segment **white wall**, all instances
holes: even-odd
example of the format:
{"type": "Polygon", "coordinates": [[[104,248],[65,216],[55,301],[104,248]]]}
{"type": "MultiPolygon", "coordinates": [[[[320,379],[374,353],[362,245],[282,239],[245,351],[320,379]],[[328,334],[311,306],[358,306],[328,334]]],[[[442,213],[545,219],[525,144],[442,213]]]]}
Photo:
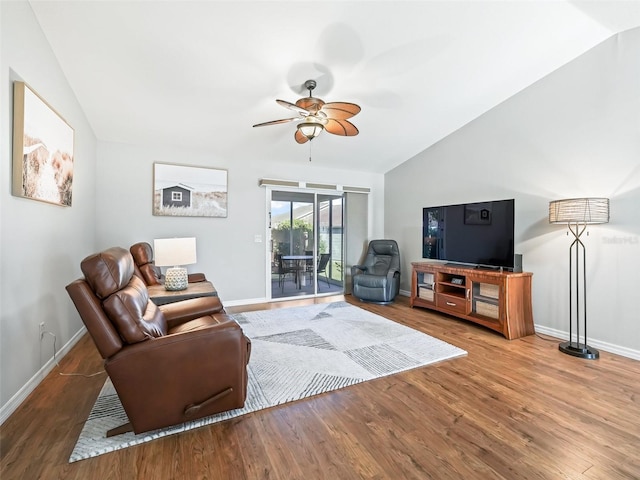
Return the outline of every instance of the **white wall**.
{"type": "Polygon", "coordinates": [[[229,159],[209,152],[100,142],[98,149],[98,183],[96,191],[98,202],[96,233],[99,249],[117,245],[127,248],[138,241],[146,241],[152,244],[154,238],[196,236],[198,264],[188,266],[189,272],[203,272],[213,282],[226,305],[266,299],[266,243],[255,243],[254,236],[261,235],[264,241],[266,230],[266,192],[258,183],[261,178],[279,179],[370,187],[369,228],[371,238],[383,235],[384,175],[322,168],[321,159],[309,161],[302,157],[299,166],[279,164],[268,157],[256,159],[229,159]],[[152,216],[153,184],[153,162],[228,169],[228,218],[178,217],[152,216]]]}
{"type": "Polygon", "coordinates": [[[23,1],[0,2],[1,31],[0,76],[0,102],[2,106],[0,148],[0,403],[0,421],[4,419],[37,384],[52,365],[53,337],[48,335],[40,343],[38,323],[45,321],[47,330],[56,335],[58,351],[80,331],[82,324],[64,288],[72,280],[77,277],[79,255],[94,248],[95,184],[96,139],[27,3],[23,1]],[[14,80],[25,81],[54,108],[75,130],[73,195],[72,207],[60,207],[11,195],[12,162],[12,113],[14,80]]]}
{"type": "MultiPolygon", "coordinates": [[[[516,199],[516,252],[524,255],[524,269],[533,272],[533,297],[534,319],[540,330],[558,333],[568,331],[568,250],[571,241],[563,227],[548,224],[548,202],[553,199],[592,196],[610,197],[611,203],[611,223],[590,227],[590,235],[583,238],[587,248],[588,318],[590,345],[640,358],[640,315],[636,298],[640,275],[640,102],[640,29],[634,29],[615,36],[534,84],[402,165],[385,175],[385,235],[399,239],[405,272],[410,272],[410,261],[421,261],[421,236],[422,208],[426,206],[509,198],[516,199]]],[[[410,290],[410,275],[404,274],[402,289],[410,290]]]]}

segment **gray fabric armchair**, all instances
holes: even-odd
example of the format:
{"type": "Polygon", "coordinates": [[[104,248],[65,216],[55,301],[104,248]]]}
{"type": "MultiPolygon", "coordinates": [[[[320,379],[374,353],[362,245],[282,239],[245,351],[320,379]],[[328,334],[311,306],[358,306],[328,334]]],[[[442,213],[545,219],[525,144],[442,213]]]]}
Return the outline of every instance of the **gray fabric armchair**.
{"type": "Polygon", "coordinates": [[[381,239],[379,240],[371,240],[363,264],[351,266],[352,284],[352,294],[363,301],[385,304],[391,303],[399,292],[400,280],[400,257],[399,250],[396,240],[381,239]]]}

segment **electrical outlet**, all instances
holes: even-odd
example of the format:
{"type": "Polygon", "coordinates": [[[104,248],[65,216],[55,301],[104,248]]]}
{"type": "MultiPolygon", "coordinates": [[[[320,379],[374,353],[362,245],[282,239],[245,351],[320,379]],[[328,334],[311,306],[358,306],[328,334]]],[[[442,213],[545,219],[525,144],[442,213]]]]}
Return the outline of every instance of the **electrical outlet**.
{"type": "Polygon", "coordinates": [[[42,342],[42,338],[43,339],[45,331],[45,322],[41,322],[40,324],[39,322],[39,337],[42,342]]]}

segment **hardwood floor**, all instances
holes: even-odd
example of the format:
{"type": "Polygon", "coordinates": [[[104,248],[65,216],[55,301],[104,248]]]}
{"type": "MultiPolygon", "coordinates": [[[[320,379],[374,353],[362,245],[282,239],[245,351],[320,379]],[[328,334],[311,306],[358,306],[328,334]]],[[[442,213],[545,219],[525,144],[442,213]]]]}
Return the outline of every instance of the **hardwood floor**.
{"type": "MultiPolygon", "coordinates": [[[[1,479],[11,479],[332,479],[573,479],[605,480],[640,479],[640,362],[603,352],[597,361],[576,359],[558,351],[558,340],[532,336],[510,341],[477,325],[408,306],[408,299],[403,297],[389,307],[361,303],[347,295],[346,300],[465,349],[468,356],[390,376],[122,450],[71,464],[66,463],[105,377],[60,376],[58,371],[90,373],[101,369],[101,360],[92,342],[86,335],[8,420],[1,426],[1,479]]],[[[229,308],[231,312],[282,307],[281,303],[229,308]]],[[[299,300],[285,305],[306,304],[314,300],[299,300]]]]}

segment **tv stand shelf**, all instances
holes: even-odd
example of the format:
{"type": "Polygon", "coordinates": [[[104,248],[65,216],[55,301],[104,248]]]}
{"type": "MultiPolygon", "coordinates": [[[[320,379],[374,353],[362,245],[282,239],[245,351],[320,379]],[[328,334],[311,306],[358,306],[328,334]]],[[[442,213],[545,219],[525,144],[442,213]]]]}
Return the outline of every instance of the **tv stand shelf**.
{"type": "Polygon", "coordinates": [[[412,287],[410,299],[411,307],[427,308],[468,320],[496,331],[509,339],[515,339],[535,333],[533,322],[531,296],[532,273],[518,273],[487,269],[459,267],[431,262],[412,262],[412,287]]]}

